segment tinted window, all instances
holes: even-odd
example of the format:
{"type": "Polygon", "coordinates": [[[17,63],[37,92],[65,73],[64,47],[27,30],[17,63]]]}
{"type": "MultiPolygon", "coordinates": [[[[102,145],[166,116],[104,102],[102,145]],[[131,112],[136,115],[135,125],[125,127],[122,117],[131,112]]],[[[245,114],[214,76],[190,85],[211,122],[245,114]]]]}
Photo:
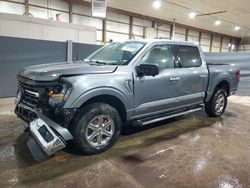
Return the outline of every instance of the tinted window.
{"type": "Polygon", "coordinates": [[[176,46],[177,57],[179,62],[180,67],[183,68],[194,67],[198,67],[202,64],[199,51],[197,47],[189,46],[176,46]]]}
{"type": "Polygon", "coordinates": [[[155,46],[143,57],[142,62],[144,64],[155,64],[159,67],[159,71],[161,71],[165,69],[174,68],[174,61],[171,46],[169,45],[159,45],[155,46]]]}

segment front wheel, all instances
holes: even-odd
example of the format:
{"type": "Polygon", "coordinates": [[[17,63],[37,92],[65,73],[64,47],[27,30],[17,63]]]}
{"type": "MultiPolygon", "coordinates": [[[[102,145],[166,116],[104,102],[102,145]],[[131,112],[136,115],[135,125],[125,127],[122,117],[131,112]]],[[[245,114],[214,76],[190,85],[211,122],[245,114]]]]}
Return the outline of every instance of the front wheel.
{"type": "Polygon", "coordinates": [[[84,154],[96,154],[104,151],[108,149],[115,143],[119,136],[122,124],[119,114],[116,109],[109,105],[104,103],[94,103],[87,105],[79,115],[79,118],[77,119],[73,128],[72,134],[74,135],[74,141],[75,145],[80,152],[84,154]]]}
{"type": "Polygon", "coordinates": [[[225,90],[226,89],[217,89],[214,93],[209,102],[206,103],[205,106],[206,113],[211,117],[218,117],[222,115],[225,111],[227,104],[227,94],[225,90]]]}

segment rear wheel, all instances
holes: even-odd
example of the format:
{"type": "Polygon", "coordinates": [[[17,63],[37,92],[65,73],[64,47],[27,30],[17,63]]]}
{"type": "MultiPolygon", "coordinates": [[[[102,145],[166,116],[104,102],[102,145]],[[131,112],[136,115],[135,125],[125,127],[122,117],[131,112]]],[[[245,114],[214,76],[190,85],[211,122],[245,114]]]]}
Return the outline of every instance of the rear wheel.
{"type": "Polygon", "coordinates": [[[108,149],[115,143],[119,136],[122,124],[119,114],[116,109],[109,105],[104,103],[94,103],[86,106],[82,112],[80,112],[79,117],[76,121],[72,133],[74,136],[74,141],[75,145],[80,152],[84,154],[96,154],[104,151],[108,149]]]}
{"type": "Polygon", "coordinates": [[[221,88],[216,90],[215,91],[209,102],[208,101],[205,105],[205,110],[207,114],[211,117],[218,117],[222,115],[225,111],[227,104],[227,94],[225,89],[221,88]]]}

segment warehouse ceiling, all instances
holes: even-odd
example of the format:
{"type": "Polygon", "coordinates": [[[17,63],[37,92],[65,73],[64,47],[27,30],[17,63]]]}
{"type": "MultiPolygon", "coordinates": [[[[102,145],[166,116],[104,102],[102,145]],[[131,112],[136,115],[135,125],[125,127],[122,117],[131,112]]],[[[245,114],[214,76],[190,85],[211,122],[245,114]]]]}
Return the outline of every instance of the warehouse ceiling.
{"type": "MultiPolygon", "coordinates": [[[[175,17],[177,23],[183,24],[194,27],[238,37],[250,37],[250,1],[248,0],[182,0],[161,0],[161,6],[157,9],[152,6],[152,5],[155,0],[108,0],[108,6],[136,13],[170,21],[172,22],[175,17]],[[189,14],[194,11],[197,15],[192,19],[189,18],[189,14]],[[222,21],[220,25],[216,26],[214,22],[218,20],[222,21]],[[203,15],[222,11],[226,11],[222,13],[207,15],[203,15]],[[236,31],[235,29],[236,25],[240,27],[240,29],[236,31]]],[[[72,0],[78,2],[82,0],[72,0]]]]}

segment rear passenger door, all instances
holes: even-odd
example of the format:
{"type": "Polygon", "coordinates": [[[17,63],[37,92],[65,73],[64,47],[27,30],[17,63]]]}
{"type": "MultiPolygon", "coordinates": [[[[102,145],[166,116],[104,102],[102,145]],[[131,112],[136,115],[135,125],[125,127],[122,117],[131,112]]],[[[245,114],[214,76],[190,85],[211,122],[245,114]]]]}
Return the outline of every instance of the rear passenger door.
{"type": "Polygon", "coordinates": [[[179,103],[180,106],[184,106],[186,105],[203,103],[204,98],[208,80],[208,70],[206,65],[203,61],[202,63],[202,57],[201,59],[199,48],[195,46],[179,45],[173,45],[174,48],[175,60],[177,64],[178,68],[177,75],[178,73],[179,80],[176,84],[176,89],[178,93],[178,97],[179,103]]]}

